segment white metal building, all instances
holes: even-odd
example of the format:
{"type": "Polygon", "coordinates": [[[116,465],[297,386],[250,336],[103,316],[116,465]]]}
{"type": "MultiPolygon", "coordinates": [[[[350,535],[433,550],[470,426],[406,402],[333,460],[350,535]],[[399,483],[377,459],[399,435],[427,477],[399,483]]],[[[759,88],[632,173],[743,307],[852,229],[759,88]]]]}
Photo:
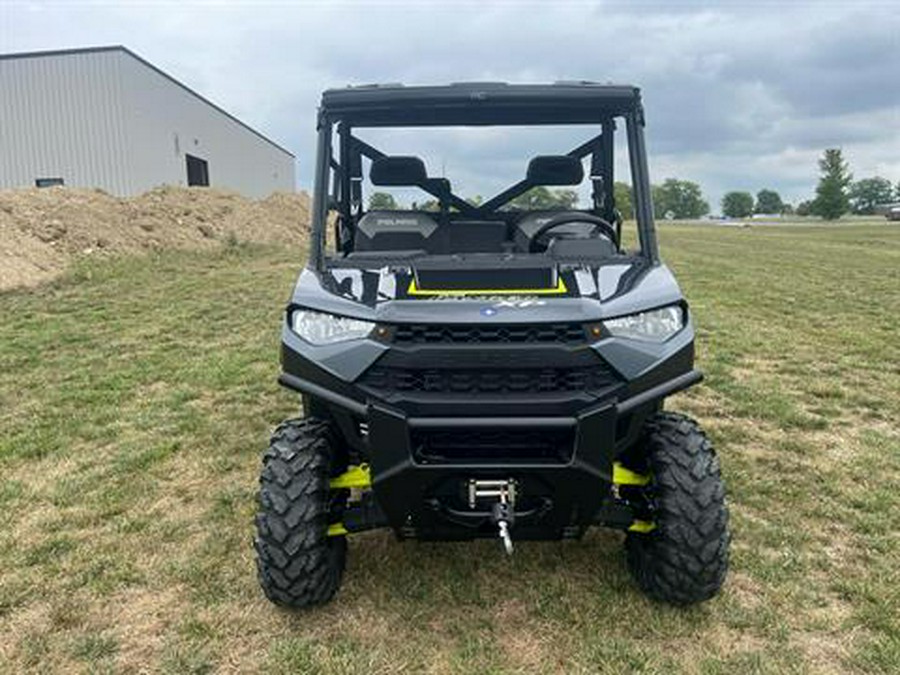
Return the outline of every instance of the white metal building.
{"type": "Polygon", "coordinates": [[[159,185],[205,185],[230,189],[252,197],[262,197],[276,190],[294,191],[294,155],[123,46],[0,55],[0,188],[46,186],[61,182],[68,186],[98,187],[118,196],[138,194],[159,185]]]}

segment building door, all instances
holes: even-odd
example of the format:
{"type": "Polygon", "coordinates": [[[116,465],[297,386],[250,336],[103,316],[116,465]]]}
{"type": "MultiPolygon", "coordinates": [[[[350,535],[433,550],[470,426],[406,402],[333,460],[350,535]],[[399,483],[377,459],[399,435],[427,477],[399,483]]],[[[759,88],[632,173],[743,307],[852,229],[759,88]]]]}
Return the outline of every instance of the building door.
{"type": "Polygon", "coordinates": [[[192,155],[186,153],[187,181],[187,186],[209,186],[209,180],[208,165],[207,161],[192,155]]]}

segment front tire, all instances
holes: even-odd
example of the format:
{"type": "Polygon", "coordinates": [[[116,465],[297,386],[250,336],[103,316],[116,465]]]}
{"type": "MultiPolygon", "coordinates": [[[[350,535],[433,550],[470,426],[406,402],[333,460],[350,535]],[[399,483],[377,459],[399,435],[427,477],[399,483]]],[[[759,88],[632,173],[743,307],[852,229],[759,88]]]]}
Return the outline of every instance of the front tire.
{"type": "Polygon", "coordinates": [[[629,532],[625,542],[628,568],[639,586],[652,599],[678,605],[689,605],[709,599],[718,593],[727,574],[730,537],[724,487],[717,458],[711,443],[695,421],[683,415],[661,412],[649,419],[645,426],[642,443],[652,481],[648,491],[654,510],[655,530],[645,534],[629,532]]]}
{"type": "Polygon", "coordinates": [[[275,430],[264,458],[260,477],[259,510],[256,520],[257,535],[254,542],[257,555],[258,578],[265,595],[274,603],[291,608],[303,608],[325,603],[334,596],[340,586],[345,565],[347,545],[345,536],[327,536],[332,498],[329,484],[334,454],[333,436],[328,423],[314,418],[287,420],[275,430]]]}

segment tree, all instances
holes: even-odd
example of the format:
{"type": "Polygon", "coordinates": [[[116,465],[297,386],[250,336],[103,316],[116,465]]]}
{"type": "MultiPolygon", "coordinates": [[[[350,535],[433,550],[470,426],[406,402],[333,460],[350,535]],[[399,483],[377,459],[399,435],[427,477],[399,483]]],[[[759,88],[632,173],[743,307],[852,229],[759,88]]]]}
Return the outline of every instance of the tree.
{"type": "Polygon", "coordinates": [[[762,189],[757,194],[755,212],[762,214],[781,214],[784,210],[785,206],[778,192],[770,189],[762,189]]]}
{"type": "Polygon", "coordinates": [[[381,192],[373,192],[369,197],[368,202],[369,210],[397,210],[398,206],[392,194],[381,192]]]}
{"type": "Polygon", "coordinates": [[[891,203],[893,199],[893,187],[888,179],[876,176],[876,177],[862,179],[853,183],[849,188],[849,197],[852,213],[870,215],[875,213],[875,206],[891,203]]]}
{"type": "Polygon", "coordinates": [[[848,211],[849,207],[848,189],[852,181],[852,175],[849,170],[849,166],[843,158],[841,150],[836,148],[825,149],[819,164],[821,175],[816,191],[816,197],[812,204],[812,213],[828,220],[835,220],[848,211]]]}
{"type": "Polygon", "coordinates": [[[807,216],[811,214],[812,210],[812,202],[809,200],[806,200],[799,202],[795,210],[795,214],[799,216],[807,216]]]}
{"type": "Polygon", "coordinates": [[[623,182],[614,182],[614,199],[616,207],[621,214],[623,220],[629,220],[634,218],[634,212],[631,194],[631,186],[623,182]]]}
{"type": "Polygon", "coordinates": [[[722,210],[724,215],[730,218],[745,218],[753,213],[754,205],[753,197],[750,192],[732,191],[725,194],[721,202],[722,210]]]}
{"type": "Polygon", "coordinates": [[[668,178],[660,185],[652,186],[652,198],[655,212],[658,217],[683,219],[698,218],[709,212],[709,205],[703,198],[700,186],[694,182],[668,178]]]}
{"type": "Polygon", "coordinates": [[[429,212],[436,212],[440,211],[440,205],[437,199],[430,199],[420,203],[413,202],[412,206],[412,210],[422,211],[429,212]]]}
{"type": "Polygon", "coordinates": [[[532,188],[509,203],[510,207],[522,210],[550,210],[555,209],[568,210],[574,208],[578,201],[577,191],[565,189],[551,190],[543,186],[532,188]]]}

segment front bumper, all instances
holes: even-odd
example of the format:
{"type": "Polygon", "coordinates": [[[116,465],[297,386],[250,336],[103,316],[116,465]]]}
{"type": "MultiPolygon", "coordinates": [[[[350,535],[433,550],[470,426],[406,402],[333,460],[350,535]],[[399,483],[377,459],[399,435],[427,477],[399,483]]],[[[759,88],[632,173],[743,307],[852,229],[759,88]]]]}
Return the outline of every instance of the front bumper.
{"type": "Polygon", "coordinates": [[[416,417],[379,402],[364,403],[286,372],[278,380],[287,387],[331,404],[364,425],[366,446],[378,450],[368,453],[373,494],[386,520],[400,538],[451,540],[497,536],[487,510],[466,505],[465,489],[470,480],[502,480],[514,482],[520,498],[516,506],[515,539],[544,539],[579,538],[588,526],[602,522],[627,528],[635,515],[610,499],[617,444],[617,424],[632,412],[654,403],[703,379],[700,372],[692,370],[623,400],[604,402],[570,417],[416,417]],[[559,432],[566,439],[566,451],[556,456],[505,456],[499,461],[484,457],[442,455],[423,451],[423,434],[478,430],[559,432]]]}
{"type": "Polygon", "coordinates": [[[611,478],[612,457],[608,450],[614,443],[614,410],[608,407],[582,415],[575,419],[481,418],[468,419],[410,418],[376,405],[370,408],[369,425],[370,444],[379,449],[371,457],[373,491],[389,522],[402,537],[447,539],[495,536],[496,530],[484,510],[467,508],[464,494],[468,481],[493,479],[514,481],[520,494],[515,531],[516,539],[541,539],[579,536],[593,522],[611,478]],[[465,461],[423,459],[411,442],[418,430],[459,428],[470,429],[475,425],[498,429],[517,427],[539,428],[550,424],[574,432],[574,447],[567,461],[524,461],[508,460],[503,462],[465,461]]]}

